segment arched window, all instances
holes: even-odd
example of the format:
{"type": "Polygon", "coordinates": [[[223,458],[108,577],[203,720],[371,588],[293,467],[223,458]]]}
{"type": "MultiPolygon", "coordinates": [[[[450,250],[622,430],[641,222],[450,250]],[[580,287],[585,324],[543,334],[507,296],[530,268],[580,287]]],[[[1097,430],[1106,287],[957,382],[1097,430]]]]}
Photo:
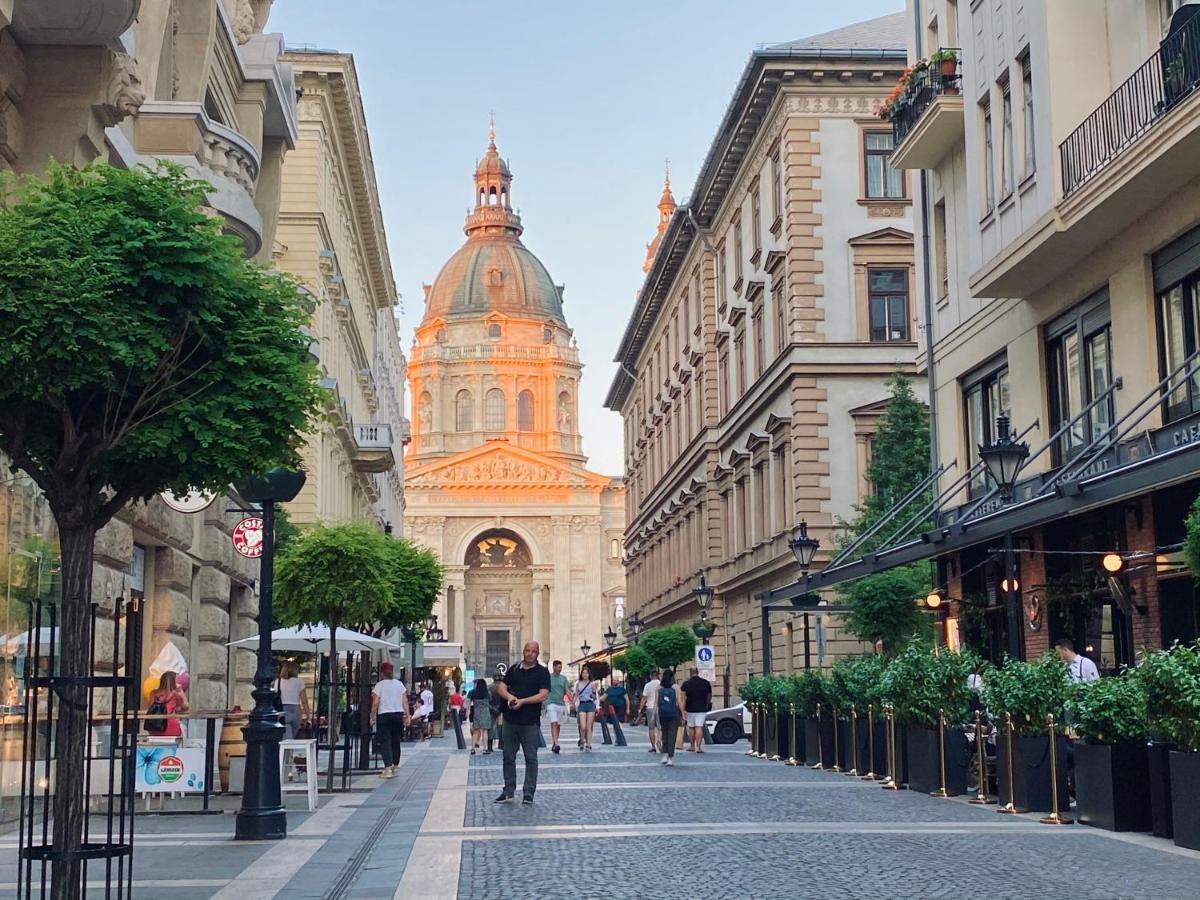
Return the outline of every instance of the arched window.
{"type": "Polygon", "coordinates": [[[485,431],[503,431],[505,427],[505,397],[503,391],[496,388],[488,391],[485,397],[485,431]]]}
{"type": "Polygon", "coordinates": [[[525,390],[520,392],[518,399],[518,431],[535,431],[534,397],[531,391],[525,390]]]}
{"type": "Polygon", "coordinates": [[[488,336],[491,338],[498,338],[502,337],[502,326],[498,323],[491,323],[488,327],[488,336]]]}
{"type": "Polygon", "coordinates": [[[456,394],[455,407],[455,414],[456,430],[460,432],[471,431],[473,426],[472,396],[469,390],[461,390],[456,394]]]}

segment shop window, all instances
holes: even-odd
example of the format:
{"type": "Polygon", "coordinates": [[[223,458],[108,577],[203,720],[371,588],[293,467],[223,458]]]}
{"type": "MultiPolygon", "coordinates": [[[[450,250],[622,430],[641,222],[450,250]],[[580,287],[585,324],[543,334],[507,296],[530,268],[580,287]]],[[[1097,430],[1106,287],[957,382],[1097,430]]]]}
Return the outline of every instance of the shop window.
{"type": "Polygon", "coordinates": [[[1046,361],[1052,434],[1078,417],[1060,436],[1052,449],[1055,465],[1060,466],[1071,460],[1086,446],[1109,435],[1114,419],[1115,411],[1111,393],[1083,416],[1083,410],[1109,390],[1113,380],[1111,338],[1107,290],[1104,290],[1046,327],[1046,361]]]}

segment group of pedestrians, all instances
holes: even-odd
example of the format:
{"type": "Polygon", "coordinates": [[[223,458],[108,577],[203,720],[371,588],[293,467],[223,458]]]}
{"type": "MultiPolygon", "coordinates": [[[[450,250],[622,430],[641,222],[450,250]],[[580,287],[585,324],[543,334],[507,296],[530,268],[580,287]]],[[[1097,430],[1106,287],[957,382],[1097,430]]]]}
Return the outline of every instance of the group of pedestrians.
{"type": "Polygon", "coordinates": [[[662,672],[655,668],[644,687],[639,708],[639,718],[644,715],[646,721],[651,753],[661,753],[663,765],[673,766],[680,726],[686,723],[689,752],[702,753],[705,724],[711,705],[712,692],[710,681],[699,676],[697,668],[689,668],[689,678],[680,685],[676,685],[673,670],[662,672]]]}

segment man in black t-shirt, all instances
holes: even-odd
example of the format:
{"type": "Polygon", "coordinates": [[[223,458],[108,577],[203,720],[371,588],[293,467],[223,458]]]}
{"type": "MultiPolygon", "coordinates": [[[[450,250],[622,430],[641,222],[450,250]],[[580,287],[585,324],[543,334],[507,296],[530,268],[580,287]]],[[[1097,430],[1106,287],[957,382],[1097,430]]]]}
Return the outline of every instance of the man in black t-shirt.
{"type": "Polygon", "coordinates": [[[525,773],[523,787],[523,805],[532,805],[537,783],[538,765],[537,754],[539,741],[541,705],[551,690],[549,670],[538,661],[540,646],[536,641],[524,644],[522,661],[510,667],[497,688],[497,696],[506,704],[501,735],[503,758],[504,790],[495,800],[496,804],[510,802],[515,798],[516,774],[516,753],[519,745],[524,751],[525,773]]]}
{"type": "Polygon", "coordinates": [[[710,682],[698,675],[698,670],[694,667],[689,669],[689,678],[680,686],[685,698],[685,711],[687,719],[687,729],[691,745],[688,749],[692,752],[703,753],[703,733],[708,712],[711,706],[712,687],[710,682]]]}

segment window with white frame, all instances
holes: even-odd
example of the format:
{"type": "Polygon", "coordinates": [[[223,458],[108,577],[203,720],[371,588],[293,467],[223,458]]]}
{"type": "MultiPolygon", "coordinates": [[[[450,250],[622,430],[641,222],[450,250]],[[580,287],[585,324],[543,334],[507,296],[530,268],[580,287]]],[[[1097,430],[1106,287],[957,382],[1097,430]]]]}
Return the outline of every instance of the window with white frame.
{"type": "Polygon", "coordinates": [[[1022,76],[1022,101],[1024,141],[1024,159],[1023,174],[1027,178],[1036,171],[1036,157],[1034,107],[1034,102],[1031,63],[1028,51],[1021,60],[1022,76]]]}
{"type": "Polygon", "coordinates": [[[1012,192],[1015,182],[1014,145],[1014,130],[1011,86],[1007,77],[999,85],[1001,93],[1002,111],[1001,176],[1002,174],[1001,195],[1005,197],[1012,192]]]}

